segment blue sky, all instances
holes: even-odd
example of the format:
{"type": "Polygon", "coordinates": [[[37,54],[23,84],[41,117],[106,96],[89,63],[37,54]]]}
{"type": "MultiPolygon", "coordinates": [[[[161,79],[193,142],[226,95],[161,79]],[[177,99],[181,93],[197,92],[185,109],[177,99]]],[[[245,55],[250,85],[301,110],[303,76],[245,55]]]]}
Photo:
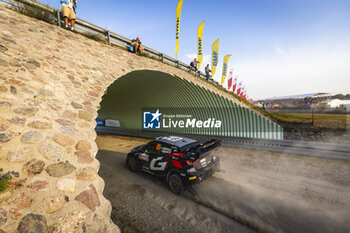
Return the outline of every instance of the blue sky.
{"type": "MultiPolygon", "coordinates": [[[[219,52],[220,56],[219,65],[214,79],[221,80],[223,57],[227,54],[232,54],[229,64],[229,69],[234,68],[234,72],[247,88],[249,96],[255,99],[278,96],[318,92],[341,93],[350,93],[350,0],[224,0],[220,1],[198,0],[184,0],[182,11],[179,52],[178,59],[188,64],[196,55],[196,44],[197,28],[201,22],[205,21],[204,29],[203,46],[205,57],[200,70],[204,70],[204,64],[210,63],[211,46],[216,39],[220,38],[219,52]]],[[[139,36],[144,44],[152,48],[174,57],[175,45],[175,12],[178,0],[120,1],[104,0],[106,1],[78,0],[78,17],[130,38],[139,36]]],[[[40,0],[44,3],[59,8],[59,0],[40,0]]]]}

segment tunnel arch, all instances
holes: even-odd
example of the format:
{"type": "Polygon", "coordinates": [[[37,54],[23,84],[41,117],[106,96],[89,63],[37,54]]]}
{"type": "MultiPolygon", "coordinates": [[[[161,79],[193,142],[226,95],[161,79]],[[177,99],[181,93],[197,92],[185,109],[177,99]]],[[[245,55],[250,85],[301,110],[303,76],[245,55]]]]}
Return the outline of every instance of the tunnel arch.
{"type": "Polygon", "coordinates": [[[161,112],[169,114],[189,114],[197,118],[204,120],[210,118],[218,119],[222,120],[223,125],[220,129],[210,128],[173,128],[169,129],[163,128],[158,131],[167,132],[229,136],[234,136],[258,138],[257,131],[261,133],[259,138],[274,139],[282,139],[282,129],[277,124],[266,118],[262,118],[259,114],[246,107],[242,107],[233,101],[178,76],[160,71],[152,70],[136,70],[122,76],[110,85],[102,99],[98,113],[98,118],[102,120],[107,119],[112,119],[120,121],[120,128],[141,131],[143,127],[142,113],[147,109],[151,109],[155,111],[161,108],[161,112]],[[260,119],[258,124],[252,119],[260,119]]]}

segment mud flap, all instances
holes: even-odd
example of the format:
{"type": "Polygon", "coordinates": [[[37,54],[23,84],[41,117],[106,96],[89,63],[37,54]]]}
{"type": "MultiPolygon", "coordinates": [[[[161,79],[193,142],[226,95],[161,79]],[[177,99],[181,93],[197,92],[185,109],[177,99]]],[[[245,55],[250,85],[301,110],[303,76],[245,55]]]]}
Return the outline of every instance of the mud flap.
{"type": "Polygon", "coordinates": [[[187,187],[186,185],[186,191],[190,193],[191,195],[195,196],[199,195],[198,194],[194,189],[192,185],[188,185],[187,187]]]}

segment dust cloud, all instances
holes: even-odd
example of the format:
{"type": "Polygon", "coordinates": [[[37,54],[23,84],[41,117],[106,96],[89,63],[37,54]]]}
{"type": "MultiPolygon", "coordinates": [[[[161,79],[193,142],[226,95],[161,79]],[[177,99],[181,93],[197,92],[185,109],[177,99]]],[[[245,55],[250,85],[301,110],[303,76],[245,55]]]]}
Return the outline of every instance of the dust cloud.
{"type": "Polygon", "coordinates": [[[350,232],[350,162],[346,161],[279,153],[230,148],[222,148],[217,153],[221,158],[221,171],[212,177],[213,182],[205,182],[197,187],[199,195],[194,200],[210,207],[261,232],[350,232]]]}

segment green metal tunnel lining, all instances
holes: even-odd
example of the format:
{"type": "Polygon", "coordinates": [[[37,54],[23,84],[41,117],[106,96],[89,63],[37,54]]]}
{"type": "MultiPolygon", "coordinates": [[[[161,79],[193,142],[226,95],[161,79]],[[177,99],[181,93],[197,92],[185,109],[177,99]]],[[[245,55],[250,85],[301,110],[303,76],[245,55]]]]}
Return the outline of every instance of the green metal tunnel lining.
{"type": "Polygon", "coordinates": [[[142,111],[145,109],[155,109],[160,108],[167,109],[167,114],[175,114],[180,110],[185,110],[190,112],[198,118],[203,119],[213,118],[222,120],[225,123],[221,129],[209,128],[196,128],[168,129],[169,132],[216,135],[225,136],[273,139],[283,139],[283,129],[277,124],[255,112],[209,90],[179,77],[158,71],[140,70],[134,71],[120,78],[110,85],[102,100],[98,118],[103,119],[109,118],[119,120],[122,128],[131,129],[142,130],[142,111]]]}

